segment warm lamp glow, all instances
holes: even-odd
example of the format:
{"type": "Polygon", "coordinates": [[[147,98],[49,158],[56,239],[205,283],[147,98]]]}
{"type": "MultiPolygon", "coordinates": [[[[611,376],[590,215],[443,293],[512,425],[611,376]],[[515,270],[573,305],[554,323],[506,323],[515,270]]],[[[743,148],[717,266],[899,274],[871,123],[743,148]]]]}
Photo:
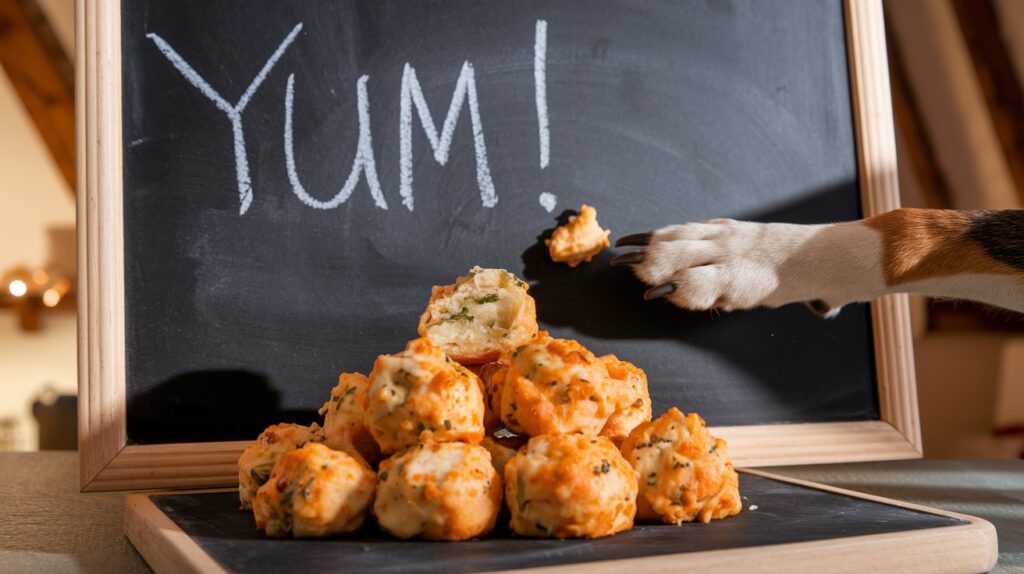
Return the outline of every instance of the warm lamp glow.
{"type": "Polygon", "coordinates": [[[50,275],[46,271],[42,270],[37,270],[32,273],[32,278],[35,283],[40,286],[45,285],[50,282],[50,275]]]}
{"type": "Polygon", "coordinates": [[[10,293],[15,297],[21,297],[26,294],[28,289],[26,283],[19,279],[17,279],[10,282],[8,288],[10,293]]]}
{"type": "Polygon", "coordinates": [[[51,288],[46,290],[43,294],[42,299],[43,303],[48,307],[54,307],[61,301],[61,295],[55,288],[51,288]]]}

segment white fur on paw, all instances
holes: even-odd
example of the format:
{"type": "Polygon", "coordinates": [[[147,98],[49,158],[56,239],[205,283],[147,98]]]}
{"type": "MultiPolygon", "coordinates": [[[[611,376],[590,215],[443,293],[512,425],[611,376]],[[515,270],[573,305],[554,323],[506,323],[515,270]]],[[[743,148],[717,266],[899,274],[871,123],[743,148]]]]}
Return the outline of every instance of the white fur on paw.
{"type": "Polygon", "coordinates": [[[795,295],[786,289],[780,276],[780,269],[787,258],[821,227],[780,224],[763,224],[719,219],[706,222],[670,226],[655,232],[645,250],[645,259],[634,267],[638,277],[650,285],[675,284],[677,288],[667,298],[678,306],[694,310],[717,308],[725,310],[744,309],[764,305],[774,306],[795,295]]]}

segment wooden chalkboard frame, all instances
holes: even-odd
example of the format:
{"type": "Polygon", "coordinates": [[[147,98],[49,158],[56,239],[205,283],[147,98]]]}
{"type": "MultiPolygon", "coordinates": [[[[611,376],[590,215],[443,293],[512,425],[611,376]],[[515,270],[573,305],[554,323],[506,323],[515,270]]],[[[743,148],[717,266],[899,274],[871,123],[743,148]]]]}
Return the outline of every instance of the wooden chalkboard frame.
{"type": "MultiPolygon", "coordinates": [[[[79,405],[80,486],[85,491],[231,485],[237,480],[236,460],[246,441],[127,445],[126,414],[124,263],[122,202],[122,162],[120,0],[76,0],[76,88],[78,171],[79,405]]],[[[728,440],[737,466],[750,466],[917,458],[922,455],[908,303],[905,295],[890,295],[871,303],[880,413],[879,421],[791,424],[720,427],[713,429],[728,440]]],[[[845,23],[862,202],[865,217],[899,207],[895,143],[881,0],[845,0],[845,23]]]]}
{"type": "MultiPolygon", "coordinates": [[[[998,559],[998,545],[995,527],[984,519],[764,472],[746,469],[742,472],[778,481],[855,498],[962,520],[966,524],[897,532],[733,549],[724,549],[520,569],[508,572],[531,573],[543,572],[572,573],[613,573],[639,569],[650,573],[679,571],[681,560],[692,571],[740,571],[753,573],[789,571],[810,572],[834,571],[925,572],[985,572],[994,567],[998,559]],[[770,560],[764,560],[770,551],[770,560]]],[[[125,534],[155,572],[225,573],[225,569],[194,540],[153,503],[150,492],[127,495],[125,502],[125,534]]]]}

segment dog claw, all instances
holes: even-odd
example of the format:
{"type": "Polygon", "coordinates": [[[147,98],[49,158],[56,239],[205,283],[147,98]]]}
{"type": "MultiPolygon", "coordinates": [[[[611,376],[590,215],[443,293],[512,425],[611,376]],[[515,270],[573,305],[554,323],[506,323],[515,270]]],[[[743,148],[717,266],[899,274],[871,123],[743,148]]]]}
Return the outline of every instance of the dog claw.
{"type": "Polygon", "coordinates": [[[634,252],[626,253],[615,256],[610,260],[609,264],[613,266],[631,265],[640,263],[644,261],[645,255],[643,251],[636,251],[634,252]]]}
{"type": "Polygon", "coordinates": [[[644,246],[648,245],[652,236],[652,232],[645,232],[625,236],[618,239],[615,244],[616,247],[627,246],[644,246]]]}
{"type": "Polygon", "coordinates": [[[645,300],[650,300],[667,296],[676,290],[676,285],[671,283],[663,284],[652,288],[646,291],[643,296],[645,300]]]}

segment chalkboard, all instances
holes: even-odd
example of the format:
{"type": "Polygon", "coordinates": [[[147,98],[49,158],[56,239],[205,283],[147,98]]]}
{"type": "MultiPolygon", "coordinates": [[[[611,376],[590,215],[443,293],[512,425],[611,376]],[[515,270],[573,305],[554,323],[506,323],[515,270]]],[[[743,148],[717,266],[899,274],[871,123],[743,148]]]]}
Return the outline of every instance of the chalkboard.
{"type": "Polygon", "coordinates": [[[477,0],[414,1],[132,0],[121,2],[125,351],[128,444],[252,439],[267,424],[285,420],[309,423],[341,371],[369,371],[376,355],[399,351],[412,336],[432,285],[449,283],[475,265],[507,268],[530,282],[542,327],[561,337],[576,338],[598,354],[614,353],[646,369],[657,413],[672,405],[699,412],[714,425],[878,420],[871,318],[866,306],[850,306],[835,320],[822,321],[800,306],[725,314],[688,312],[640,298],[644,288],[628,270],[608,267],[609,250],[577,270],[547,260],[543,237],[581,203],[592,205],[614,237],[675,223],[718,217],[810,223],[850,220],[862,215],[842,2],[565,0],[560,2],[477,0]]]}
{"type": "MultiPolygon", "coordinates": [[[[516,538],[502,521],[489,537],[460,543],[401,541],[381,534],[372,520],[354,535],[318,540],[269,539],[254,528],[251,512],[239,512],[236,493],[169,494],[152,497],[153,503],[203,550],[229,572],[295,571],[400,573],[475,572],[541,567],[717,550],[726,550],[874,535],[876,544],[880,535],[967,525],[960,519],[876,502],[741,473],[741,489],[747,510],[738,515],[709,524],[689,523],[680,526],[641,524],[631,530],[609,538],[593,540],[543,540],[516,538]]],[[[804,559],[828,563],[828,551],[808,552],[804,559]]],[[[861,542],[861,553],[878,552],[866,541],[861,542]]],[[[822,567],[821,572],[838,569],[833,559],[831,567],[822,567]]]]}

